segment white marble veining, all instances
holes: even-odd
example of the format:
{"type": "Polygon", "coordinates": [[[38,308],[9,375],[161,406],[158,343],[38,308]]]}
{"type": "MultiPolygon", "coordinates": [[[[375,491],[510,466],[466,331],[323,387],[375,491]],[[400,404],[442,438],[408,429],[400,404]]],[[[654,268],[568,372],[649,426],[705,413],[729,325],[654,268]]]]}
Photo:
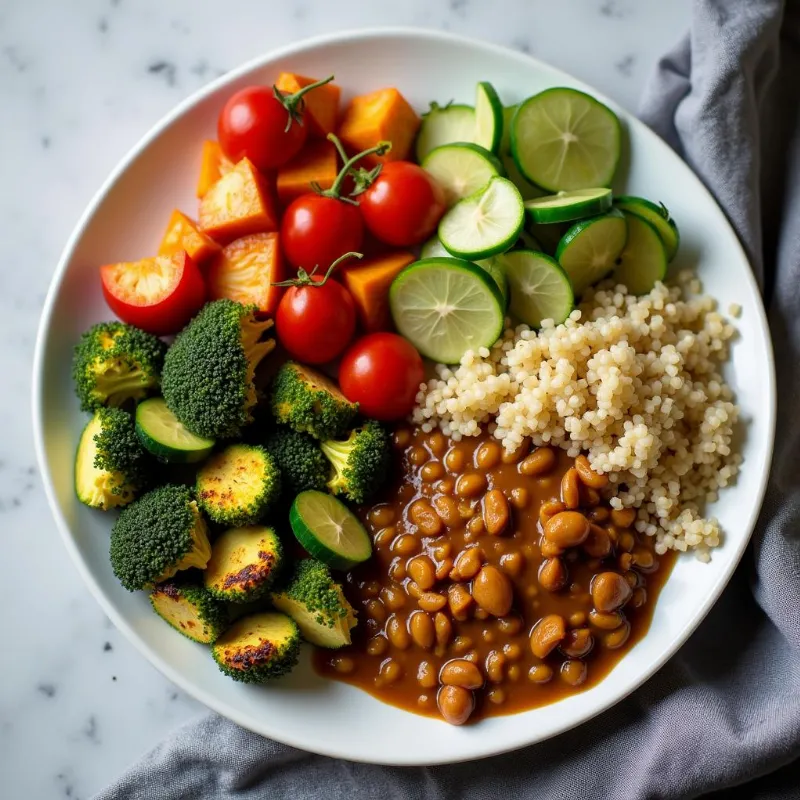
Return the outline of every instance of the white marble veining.
{"type": "Polygon", "coordinates": [[[0,649],[0,797],[11,799],[87,798],[178,725],[204,709],[166,681],[112,628],[70,564],[50,517],[36,471],[29,422],[30,368],[36,327],[45,292],[62,247],[87,202],[118,159],[172,106],[209,80],[241,62],[284,43],[328,31],[380,25],[410,25],[449,30],[489,40],[533,54],[584,79],[631,109],[656,58],[676,41],[689,21],[689,0],[438,0],[408,0],[394,5],[372,0],[259,0],[228,0],[225,4],[193,0],[0,0],[0,186],[0,239],[5,249],[0,268],[0,361],[5,380],[0,399],[0,573],[0,603],[3,637],[0,649]]]}

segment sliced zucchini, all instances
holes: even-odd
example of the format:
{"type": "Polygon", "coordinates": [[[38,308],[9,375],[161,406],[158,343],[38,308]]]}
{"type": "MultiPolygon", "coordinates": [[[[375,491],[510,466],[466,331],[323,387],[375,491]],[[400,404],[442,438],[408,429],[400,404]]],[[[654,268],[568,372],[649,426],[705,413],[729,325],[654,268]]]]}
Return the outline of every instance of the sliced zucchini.
{"type": "Polygon", "coordinates": [[[485,187],[457,203],[445,213],[440,222],[438,232],[441,241],[450,253],[465,259],[481,259],[507,251],[517,239],[524,223],[524,205],[518,190],[509,179],[494,176],[485,187]]]}
{"type": "Polygon", "coordinates": [[[571,226],[561,240],[556,251],[556,258],[569,277],[576,297],[580,296],[587,287],[595,283],[607,275],[614,269],[616,261],[624,248],[627,237],[627,227],[625,217],[617,209],[612,209],[609,213],[578,222],[571,226]]]}
{"type": "Polygon", "coordinates": [[[456,364],[467,350],[491,346],[503,332],[505,301],[494,279],[483,269],[468,261],[454,258],[428,258],[412,264],[397,276],[390,289],[390,305],[394,322],[399,332],[413,343],[422,354],[435,361],[456,364]]]}
{"type": "Polygon", "coordinates": [[[674,221],[670,216],[668,209],[662,204],[657,204],[640,197],[630,196],[617,197],[613,205],[622,211],[637,215],[654,226],[662,239],[667,255],[668,261],[672,261],[678,250],[680,239],[679,229],[674,221]]]}
{"type": "Polygon", "coordinates": [[[502,104],[496,91],[490,83],[484,81],[478,83],[476,90],[475,113],[475,128],[474,141],[493,153],[499,151],[502,137],[504,117],[502,104]]]}
{"type": "Polygon", "coordinates": [[[442,107],[433,101],[428,112],[423,115],[416,143],[416,152],[417,162],[421,164],[425,158],[433,149],[442,145],[458,142],[474,142],[476,125],[475,116],[475,110],[470,106],[459,104],[449,104],[442,107]]]}
{"type": "Polygon", "coordinates": [[[656,227],[646,220],[636,214],[624,212],[627,223],[627,242],[619,257],[619,261],[613,273],[614,280],[625,285],[630,293],[638,295],[650,292],[657,281],[663,281],[666,275],[668,261],[666,248],[656,227]]]}
{"type": "Polygon", "coordinates": [[[518,106],[513,106],[508,106],[503,108],[503,127],[500,148],[500,157],[511,156],[511,123],[518,106]]]}
{"type": "Polygon", "coordinates": [[[536,185],[551,192],[566,191],[584,188],[610,186],[621,152],[621,128],[618,118],[610,109],[589,95],[571,88],[552,88],[539,93],[520,104],[512,120],[511,137],[512,155],[523,176],[536,185]]]}
{"type": "Polygon", "coordinates": [[[136,433],[143,447],[160,460],[169,463],[194,463],[202,460],[210,454],[215,444],[215,440],[197,436],[189,431],[177,418],[161,396],[142,401],[136,408],[136,433]]]}
{"type": "Polygon", "coordinates": [[[313,490],[308,490],[297,495],[290,509],[289,521],[296,538],[309,554],[335,569],[346,570],[368,559],[372,553],[372,544],[366,531],[356,516],[340,501],[329,494],[313,490]]]}
{"type": "Polygon", "coordinates": [[[444,191],[446,203],[448,207],[481,189],[495,176],[505,176],[505,171],[501,162],[485,148],[473,143],[453,143],[435,148],[422,161],[421,166],[431,174],[444,191]]]}
{"type": "Polygon", "coordinates": [[[502,256],[511,294],[509,310],[511,314],[522,322],[534,328],[540,327],[542,320],[551,319],[557,324],[563,322],[574,308],[574,296],[569,278],[556,261],[543,253],[530,250],[514,250],[502,256]]]}
{"type": "Polygon", "coordinates": [[[591,188],[559,193],[525,201],[525,209],[528,216],[534,223],[548,224],[574,221],[604,213],[612,207],[612,194],[609,188],[591,188]]]}

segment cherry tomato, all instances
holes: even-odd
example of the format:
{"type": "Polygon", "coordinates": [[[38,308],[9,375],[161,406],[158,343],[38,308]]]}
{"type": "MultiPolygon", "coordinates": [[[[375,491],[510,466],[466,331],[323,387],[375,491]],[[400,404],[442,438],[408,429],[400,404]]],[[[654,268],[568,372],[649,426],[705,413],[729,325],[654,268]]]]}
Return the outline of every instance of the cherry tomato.
{"type": "Polygon", "coordinates": [[[325,268],[345,253],[361,250],[364,233],[363,223],[358,206],[335,197],[311,193],[302,196],[293,201],[286,210],[282,219],[280,237],[286,259],[292,266],[310,271],[316,267],[325,268]]]}
{"type": "Polygon", "coordinates": [[[159,256],[134,262],[105,265],[100,268],[103,293],[110,308],[122,321],[157,335],[173,334],[181,330],[206,301],[206,291],[202,276],[196,264],[186,252],[182,251],[171,255],[159,256]]]}
{"type": "Polygon", "coordinates": [[[394,246],[412,246],[420,243],[432,235],[445,211],[445,197],[442,188],[424,169],[410,162],[397,161],[384,164],[376,180],[359,198],[362,215],[367,228],[379,239],[394,246]]]}
{"type": "Polygon", "coordinates": [[[291,286],[281,299],[275,318],[276,329],[279,340],[292,357],[302,362],[310,364],[321,364],[333,360],[341,353],[353,337],[356,323],[355,305],[349,292],[335,280],[327,276],[315,275],[300,278],[299,283],[307,278],[309,282],[291,286]]]}
{"type": "Polygon", "coordinates": [[[359,339],[348,348],[341,361],[338,378],[341,390],[350,401],[359,403],[361,413],[375,419],[389,421],[407,416],[413,408],[420,385],[424,380],[424,368],[422,359],[416,349],[405,338],[393,333],[380,332],[367,335],[359,339]]]}

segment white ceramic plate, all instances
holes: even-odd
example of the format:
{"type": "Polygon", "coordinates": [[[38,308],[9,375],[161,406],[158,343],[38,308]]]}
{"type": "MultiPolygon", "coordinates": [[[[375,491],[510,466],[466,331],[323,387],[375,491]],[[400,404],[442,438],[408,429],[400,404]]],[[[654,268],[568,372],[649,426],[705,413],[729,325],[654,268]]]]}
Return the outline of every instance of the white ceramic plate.
{"type": "Polygon", "coordinates": [[[405,30],[381,30],[340,34],[296,44],[243,66],[190,98],[160,123],[129,154],[102,187],[74,231],[56,271],[42,317],[34,368],[34,423],[38,456],[51,506],[70,555],[105,612],[146,657],[172,681],[211,708],[253,731],[304,749],[353,760],[405,765],[468,760],[517,748],[556,735],[610,707],[646,680],[674,653],[708,612],[730,577],[749,539],[763,497],[773,442],[775,396],[772,353],[762,305],[746,257],[723,214],[696,177],[662,141],[631,116],[616,108],[628,132],[629,150],[619,174],[619,188],[665,202],[681,226],[682,242],[677,266],[696,265],[707,290],[718,298],[723,311],[732,301],[743,306],[730,374],[746,424],[743,448],[745,462],[736,488],[725,491],[713,511],[723,523],[727,538],[708,566],[689,557],[680,560],[660,597],[650,631],[601,684],[554,705],[457,728],[383,704],[353,687],[316,677],[307,660],[287,679],[267,687],[245,687],[221,675],[205,647],[186,641],[152,613],[145,593],[128,594],[115,580],[108,559],[109,517],[81,506],[73,492],[73,456],[83,419],[70,382],[71,351],[81,332],[91,324],[112,317],[103,301],[97,270],[99,264],[140,258],[154,253],[172,208],[195,212],[194,190],[202,141],[215,135],[217,112],[231,92],[249,83],[271,83],[282,68],[317,76],[333,74],[348,95],[395,84],[420,111],[432,100],[472,102],[476,81],[489,79],[509,105],[549,86],[575,86],[615,105],[570,76],[516,52],[439,33],[405,30]]]}

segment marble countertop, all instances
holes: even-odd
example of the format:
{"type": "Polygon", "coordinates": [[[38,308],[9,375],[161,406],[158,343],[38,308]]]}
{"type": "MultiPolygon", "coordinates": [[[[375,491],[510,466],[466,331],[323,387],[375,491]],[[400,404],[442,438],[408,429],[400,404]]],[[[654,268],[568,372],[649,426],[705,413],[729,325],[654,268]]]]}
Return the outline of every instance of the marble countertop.
{"type": "Polygon", "coordinates": [[[494,0],[411,0],[391,5],[363,0],[285,0],[229,0],[224,5],[184,0],[30,0],[0,3],[0,95],[3,101],[3,146],[0,150],[0,238],[7,254],[0,268],[0,359],[6,379],[0,399],[0,536],[4,577],[0,583],[4,643],[0,651],[0,793],[5,798],[87,798],[185,720],[202,713],[204,708],[165,680],[114,629],[79,578],[60,541],[38,478],[30,428],[30,371],[36,328],[45,293],[63,244],[88,201],[117,161],[164,113],[203,84],[244,61],[287,42],[329,31],[380,25],[403,25],[442,29],[489,40],[533,55],[573,73],[632,110],[656,58],[676,41],[689,22],[689,0],[494,0]]]}

